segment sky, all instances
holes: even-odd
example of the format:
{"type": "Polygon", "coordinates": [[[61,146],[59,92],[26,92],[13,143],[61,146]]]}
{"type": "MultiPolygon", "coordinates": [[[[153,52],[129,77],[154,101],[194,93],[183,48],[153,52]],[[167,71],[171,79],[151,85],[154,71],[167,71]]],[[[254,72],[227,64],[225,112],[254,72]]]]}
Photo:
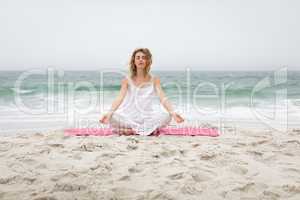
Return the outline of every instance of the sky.
{"type": "Polygon", "coordinates": [[[182,70],[188,67],[192,69],[203,70],[274,70],[285,66],[290,70],[300,70],[300,1],[296,0],[166,0],[126,0],[105,0],[0,0],[0,70],[23,70],[35,68],[43,69],[49,67],[67,70],[98,70],[103,68],[120,69],[126,68],[131,54],[134,49],[141,47],[149,48],[153,55],[152,70],[182,70]]]}

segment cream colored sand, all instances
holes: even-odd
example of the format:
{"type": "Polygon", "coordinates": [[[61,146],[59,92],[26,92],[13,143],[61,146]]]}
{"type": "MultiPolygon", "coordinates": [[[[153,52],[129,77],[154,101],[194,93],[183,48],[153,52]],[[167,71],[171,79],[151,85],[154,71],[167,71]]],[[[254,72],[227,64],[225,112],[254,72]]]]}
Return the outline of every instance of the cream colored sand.
{"type": "Polygon", "coordinates": [[[156,137],[138,136],[74,137],[65,137],[62,132],[40,133],[12,136],[0,136],[0,199],[31,199],[35,200],[88,199],[176,199],[180,200],[187,199],[290,199],[300,200],[300,130],[291,130],[282,137],[278,137],[279,133],[268,131],[262,131],[232,130],[228,129],[222,136],[214,138],[210,137],[187,137],[165,136],[156,137]]]}

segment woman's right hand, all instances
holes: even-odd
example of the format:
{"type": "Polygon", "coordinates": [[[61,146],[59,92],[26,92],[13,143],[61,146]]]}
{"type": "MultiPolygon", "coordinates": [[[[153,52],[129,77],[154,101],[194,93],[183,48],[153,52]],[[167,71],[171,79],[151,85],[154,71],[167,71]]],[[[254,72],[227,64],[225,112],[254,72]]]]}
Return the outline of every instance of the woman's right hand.
{"type": "Polygon", "coordinates": [[[103,115],[99,121],[99,122],[104,124],[108,124],[112,115],[113,114],[107,114],[103,115]]]}
{"type": "Polygon", "coordinates": [[[177,123],[181,123],[184,122],[184,118],[179,115],[179,114],[174,112],[172,115],[172,116],[177,123]]]}

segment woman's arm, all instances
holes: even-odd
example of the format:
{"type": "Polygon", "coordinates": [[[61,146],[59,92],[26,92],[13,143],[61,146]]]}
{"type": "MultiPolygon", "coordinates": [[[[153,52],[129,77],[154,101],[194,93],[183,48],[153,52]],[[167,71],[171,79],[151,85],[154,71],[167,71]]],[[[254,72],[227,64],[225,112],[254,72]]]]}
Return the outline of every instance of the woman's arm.
{"type": "Polygon", "coordinates": [[[157,93],[160,99],[160,101],[162,104],[177,123],[181,123],[184,122],[184,118],[183,118],[178,114],[175,112],[174,111],[171,103],[168,99],[163,90],[160,83],[160,79],[157,77],[155,77],[154,81],[156,93],[157,93]]]}
{"type": "Polygon", "coordinates": [[[108,114],[112,115],[114,111],[118,109],[118,108],[122,102],[127,92],[128,88],[128,81],[125,77],[123,80],[122,78],[121,84],[121,88],[119,93],[117,97],[113,102],[111,107],[108,113],[108,114]]]}
{"type": "Polygon", "coordinates": [[[108,112],[109,113],[104,114],[99,121],[101,122],[99,123],[103,123],[105,124],[109,123],[110,119],[112,116],[114,111],[119,107],[123,100],[125,96],[128,89],[128,81],[127,79],[123,79],[121,83],[121,88],[119,94],[115,100],[113,102],[111,108],[108,112]]]}
{"type": "Polygon", "coordinates": [[[155,88],[156,92],[159,97],[160,101],[162,104],[170,114],[173,114],[174,112],[173,108],[170,101],[168,99],[163,90],[161,86],[160,79],[157,77],[156,76],[154,80],[155,88]]]}

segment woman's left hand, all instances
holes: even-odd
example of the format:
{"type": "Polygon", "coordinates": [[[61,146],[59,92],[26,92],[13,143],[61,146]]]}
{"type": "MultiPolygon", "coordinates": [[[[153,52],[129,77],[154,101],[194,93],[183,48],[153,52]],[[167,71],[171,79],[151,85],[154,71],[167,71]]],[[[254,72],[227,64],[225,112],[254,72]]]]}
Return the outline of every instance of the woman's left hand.
{"type": "Polygon", "coordinates": [[[184,121],[184,117],[183,119],[178,113],[173,113],[172,116],[174,120],[178,123],[182,123],[184,121]]]}

